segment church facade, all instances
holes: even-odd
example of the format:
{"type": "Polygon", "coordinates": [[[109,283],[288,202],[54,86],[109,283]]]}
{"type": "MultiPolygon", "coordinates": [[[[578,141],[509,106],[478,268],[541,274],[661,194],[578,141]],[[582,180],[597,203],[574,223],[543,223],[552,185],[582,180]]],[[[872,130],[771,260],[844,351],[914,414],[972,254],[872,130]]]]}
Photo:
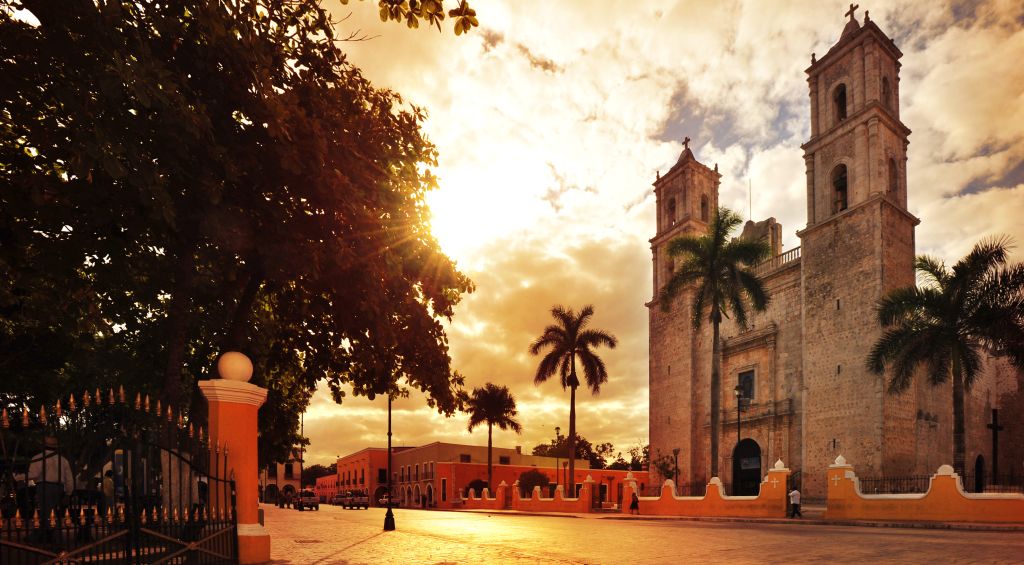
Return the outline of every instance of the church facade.
{"type": "MultiPolygon", "coordinates": [[[[763,237],[771,244],[773,257],[755,268],[772,298],[766,312],[752,312],[746,329],[727,319],[722,323],[722,388],[718,465],[720,478],[739,492],[756,492],[758,481],[778,458],[796,472],[806,497],[824,499],[826,469],[841,453],[861,476],[931,475],[942,463],[952,463],[951,386],[933,387],[920,377],[907,392],[894,397],[886,392],[886,378],[867,371],[866,356],[882,333],[875,312],[876,301],[891,290],[914,285],[915,227],[920,221],[907,210],[907,150],[910,131],[900,118],[900,49],[871,21],[858,22],[852,10],[838,42],[807,68],[811,130],[804,149],[807,185],[807,225],[798,232],[800,248],[781,249],[781,226],[773,219],[747,223],[742,237],[763,237]]],[[[711,331],[708,321],[695,331],[691,323],[692,292],[684,291],[667,312],[660,308],[656,297],[675,267],[665,249],[674,237],[704,233],[718,204],[719,171],[699,162],[687,145],[675,166],[653,183],[657,205],[657,233],[651,240],[654,287],[649,309],[650,347],[649,373],[651,458],[673,456],[678,461],[680,482],[703,482],[709,478],[711,331]]],[[[996,463],[1000,474],[1024,473],[1024,437],[1019,426],[1005,421],[1024,412],[1017,373],[1000,358],[990,358],[966,405],[968,471],[990,475],[996,463]],[[1002,437],[993,442],[992,411],[998,408],[1005,424],[1002,437]]]]}

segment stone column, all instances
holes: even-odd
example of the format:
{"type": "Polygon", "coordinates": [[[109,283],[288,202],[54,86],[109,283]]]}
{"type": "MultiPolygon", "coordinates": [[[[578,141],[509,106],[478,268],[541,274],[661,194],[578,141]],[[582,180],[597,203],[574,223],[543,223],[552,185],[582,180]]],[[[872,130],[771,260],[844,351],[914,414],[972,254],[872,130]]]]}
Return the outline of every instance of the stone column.
{"type": "Polygon", "coordinates": [[[253,369],[251,361],[243,354],[236,352],[227,352],[222,355],[217,366],[221,379],[200,381],[198,384],[209,405],[209,436],[211,444],[224,446],[228,454],[228,474],[234,478],[236,490],[236,510],[239,546],[239,560],[241,564],[263,563],[270,561],[270,537],[258,520],[258,490],[257,417],[258,409],[266,400],[267,390],[248,382],[251,377],[253,369]]]}

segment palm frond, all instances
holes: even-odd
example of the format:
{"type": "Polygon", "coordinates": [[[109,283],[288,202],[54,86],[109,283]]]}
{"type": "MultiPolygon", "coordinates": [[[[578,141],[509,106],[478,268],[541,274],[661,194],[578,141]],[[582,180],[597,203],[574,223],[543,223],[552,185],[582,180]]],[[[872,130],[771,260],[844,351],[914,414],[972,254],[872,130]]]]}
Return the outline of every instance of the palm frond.
{"type": "Polygon", "coordinates": [[[915,258],[914,265],[915,270],[919,273],[924,282],[938,286],[940,288],[945,288],[952,274],[942,261],[934,257],[926,255],[921,255],[915,258]]]}

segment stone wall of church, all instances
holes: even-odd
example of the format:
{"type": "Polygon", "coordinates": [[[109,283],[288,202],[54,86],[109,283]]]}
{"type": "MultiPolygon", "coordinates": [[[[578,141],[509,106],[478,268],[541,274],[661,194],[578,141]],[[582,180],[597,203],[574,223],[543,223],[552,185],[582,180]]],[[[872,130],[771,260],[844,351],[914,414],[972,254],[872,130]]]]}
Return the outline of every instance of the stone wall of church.
{"type": "MultiPolygon", "coordinates": [[[[650,331],[649,372],[649,411],[650,455],[652,459],[672,454],[672,449],[681,449],[680,459],[681,477],[687,476],[693,468],[693,454],[690,442],[694,415],[706,409],[694,403],[690,379],[692,359],[693,339],[690,312],[691,294],[687,292],[678,297],[668,312],[663,312],[656,301],[649,306],[650,331]]],[[[654,479],[652,475],[652,484],[658,484],[668,477],[654,479]]],[[[652,465],[651,473],[657,473],[652,465]]]]}

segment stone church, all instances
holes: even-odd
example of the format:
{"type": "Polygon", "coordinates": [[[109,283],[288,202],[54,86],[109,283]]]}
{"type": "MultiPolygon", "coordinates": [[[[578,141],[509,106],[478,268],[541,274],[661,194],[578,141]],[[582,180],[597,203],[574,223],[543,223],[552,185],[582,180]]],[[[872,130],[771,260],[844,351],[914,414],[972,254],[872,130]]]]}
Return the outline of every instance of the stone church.
{"type": "MultiPolygon", "coordinates": [[[[807,181],[807,225],[798,232],[800,247],[782,250],[781,227],[773,218],[747,224],[741,237],[763,237],[771,244],[773,257],[755,268],[772,299],[766,312],[752,313],[745,329],[725,319],[721,333],[723,341],[719,476],[739,493],[756,493],[759,480],[778,458],[794,471],[807,498],[824,499],[826,467],[841,453],[861,476],[931,475],[941,464],[953,462],[951,386],[933,387],[920,377],[903,395],[888,395],[885,378],[870,374],[864,361],[881,332],[874,309],[877,300],[889,291],[914,284],[915,228],[920,221],[907,208],[907,149],[911,130],[900,120],[900,49],[867,15],[859,23],[852,8],[837,43],[808,67],[811,136],[803,146],[807,181]]],[[[691,326],[691,293],[683,292],[667,312],[661,310],[656,297],[675,266],[665,250],[670,240],[683,234],[703,234],[718,204],[719,172],[699,162],[687,145],[673,167],[654,182],[657,207],[657,233],[651,241],[655,297],[648,303],[650,340],[649,380],[651,457],[673,457],[678,461],[679,482],[703,482],[709,479],[711,328],[707,321],[696,332],[691,326]]],[[[1000,358],[990,357],[966,404],[967,474],[1024,474],[1024,400],[1019,390],[1020,376],[1000,358]]]]}

